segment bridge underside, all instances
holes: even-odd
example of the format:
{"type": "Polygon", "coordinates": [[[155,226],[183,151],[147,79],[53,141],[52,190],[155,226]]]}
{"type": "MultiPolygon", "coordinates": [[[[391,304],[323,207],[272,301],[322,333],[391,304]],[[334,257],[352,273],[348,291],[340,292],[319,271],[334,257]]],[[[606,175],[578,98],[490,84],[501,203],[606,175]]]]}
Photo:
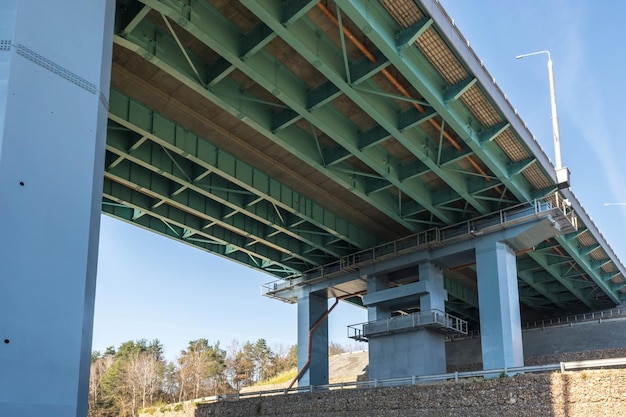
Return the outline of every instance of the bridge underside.
{"type": "MultiPolygon", "coordinates": [[[[455,224],[526,202],[548,198],[558,189],[552,166],[495,84],[438,5],[432,2],[343,0],[321,2],[300,0],[280,1],[243,0],[239,1],[118,0],[114,42],[110,112],[105,171],[103,211],[107,214],[285,279],[336,261],[352,253],[430,229],[455,224]]],[[[609,307],[621,302],[625,283],[621,265],[569,189],[560,196],[570,201],[578,216],[578,230],[546,240],[517,254],[519,291],[523,321],[609,307]]],[[[444,271],[448,310],[476,325],[478,317],[476,266],[472,260],[444,271]]],[[[356,291],[348,300],[360,304],[362,299],[356,291]]]]}
{"type": "Polygon", "coordinates": [[[523,363],[520,322],[606,308],[619,304],[626,295],[626,271],[570,189],[558,183],[551,163],[436,0],[131,0],[67,1],[61,6],[44,2],[11,0],[0,3],[0,205],[4,237],[0,261],[0,332],[0,415],[86,415],[100,207],[106,214],[267,273],[280,281],[267,294],[298,303],[298,343],[303,346],[310,330],[320,329],[310,343],[310,361],[300,352],[301,369],[311,368],[299,381],[316,385],[327,380],[327,329],[322,322],[330,295],[367,307],[370,320],[359,335],[373,343],[377,375],[438,372],[445,364],[442,347],[445,332],[465,332],[480,325],[484,366],[490,370],[523,363]],[[397,358],[391,366],[379,360],[390,355],[397,358]]]}

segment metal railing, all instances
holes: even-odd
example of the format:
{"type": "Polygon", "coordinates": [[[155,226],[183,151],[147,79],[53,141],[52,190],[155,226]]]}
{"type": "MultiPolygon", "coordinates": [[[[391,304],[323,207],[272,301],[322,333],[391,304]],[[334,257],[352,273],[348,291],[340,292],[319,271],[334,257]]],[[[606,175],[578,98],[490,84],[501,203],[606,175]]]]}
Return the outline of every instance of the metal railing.
{"type": "Polygon", "coordinates": [[[622,318],[626,317],[626,309],[622,308],[615,308],[617,309],[603,310],[605,311],[586,313],[562,317],[528,322],[522,324],[525,329],[530,329],[547,327],[586,322],[599,320],[597,321],[609,320],[615,318],[622,318]]]}
{"type": "Polygon", "coordinates": [[[513,376],[518,374],[560,371],[562,373],[569,370],[601,368],[603,369],[626,366],[626,358],[612,358],[607,359],[567,362],[561,362],[557,364],[505,368],[477,371],[447,373],[437,375],[413,376],[365,381],[358,381],[299,387],[288,389],[277,389],[262,391],[220,395],[212,397],[207,397],[194,401],[200,403],[209,403],[221,401],[235,401],[247,398],[262,397],[303,393],[309,393],[317,391],[376,388],[405,385],[414,385],[424,383],[433,383],[447,381],[452,381],[456,383],[463,379],[472,378],[488,378],[513,376]]]}
{"type": "Polygon", "coordinates": [[[352,272],[361,267],[369,265],[413,251],[430,249],[443,246],[458,241],[471,239],[479,236],[527,222],[532,219],[550,217],[561,231],[567,230],[572,231],[577,229],[577,219],[567,200],[557,192],[545,198],[523,203],[483,216],[449,226],[432,228],[413,235],[344,256],[336,261],[304,272],[285,279],[277,280],[261,285],[261,295],[280,299],[287,302],[295,302],[295,300],[278,296],[282,291],[328,279],[341,274],[352,272]]]}
{"type": "MultiPolygon", "coordinates": [[[[626,319],[626,308],[614,308],[616,309],[605,310],[597,312],[579,314],[548,319],[524,322],[522,324],[522,330],[541,330],[547,327],[569,326],[597,321],[600,323],[611,320],[626,319]]],[[[450,334],[446,336],[446,340],[454,340],[480,337],[480,329],[469,330],[466,334],[450,334]]]]}
{"type": "Polygon", "coordinates": [[[406,332],[421,328],[429,328],[445,334],[455,333],[460,334],[467,335],[467,323],[466,321],[439,310],[433,310],[425,311],[373,321],[351,325],[347,328],[349,338],[360,341],[367,341],[370,337],[388,334],[406,332]]]}

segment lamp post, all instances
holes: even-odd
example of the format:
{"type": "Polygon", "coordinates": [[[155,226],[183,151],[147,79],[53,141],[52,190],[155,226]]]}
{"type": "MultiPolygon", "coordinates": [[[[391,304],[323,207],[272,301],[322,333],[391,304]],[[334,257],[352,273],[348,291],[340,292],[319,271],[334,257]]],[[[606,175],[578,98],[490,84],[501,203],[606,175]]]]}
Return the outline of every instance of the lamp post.
{"type": "Polygon", "coordinates": [[[556,164],[555,169],[557,181],[559,188],[569,188],[569,170],[565,167],[562,166],[560,143],[560,138],[556,100],[555,87],[553,69],[553,65],[549,51],[544,50],[531,53],[524,54],[516,56],[516,59],[521,59],[528,56],[543,54],[547,54],[548,58],[548,69],[550,93],[551,105],[551,114],[553,134],[553,139],[555,151],[555,160],[556,164]]]}

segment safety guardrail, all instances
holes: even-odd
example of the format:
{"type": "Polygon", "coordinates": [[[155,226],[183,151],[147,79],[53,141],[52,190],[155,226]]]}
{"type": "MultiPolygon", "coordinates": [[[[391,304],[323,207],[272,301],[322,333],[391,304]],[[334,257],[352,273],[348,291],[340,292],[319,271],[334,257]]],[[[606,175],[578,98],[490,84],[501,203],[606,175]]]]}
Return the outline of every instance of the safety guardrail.
{"type": "Polygon", "coordinates": [[[546,327],[577,323],[581,323],[598,320],[598,321],[614,319],[615,318],[622,318],[626,317],[626,309],[622,308],[618,308],[596,312],[586,313],[568,316],[523,323],[523,327],[527,329],[539,328],[546,327]]]}
{"type": "Polygon", "coordinates": [[[436,375],[416,376],[365,381],[359,381],[317,385],[261,391],[221,395],[194,400],[198,403],[208,403],[222,401],[235,401],[247,398],[306,393],[321,391],[351,389],[363,389],[407,385],[414,385],[422,383],[450,381],[457,383],[462,379],[473,378],[484,378],[505,377],[528,373],[552,372],[557,371],[561,372],[582,369],[626,367],[626,358],[616,358],[569,362],[561,362],[557,364],[491,369],[487,370],[449,373],[436,375]]]}
{"type": "Polygon", "coordinates": [[[359,341],[366,341],[371,337],[384,335],[394,333],[400,333],[410,331],[421,328],[428,328],[446,334],[454,333],[467,335],[467,321],[458,318],[440,310],[434,309],[432,310],[424,311],[372,321],[351,325],[347,328],[349,338],[359,341]]]}
{"type": "Polygon", "coordinates": [[[413,251],[430,249],[463,240],[471,239],[494,231],[508,228],[526,222],[534,218],[549,217],[562,232],[577,230],[577,219],[575,214],[571,209],[569,202],[557,192],[545,198],[523,203],[489,214],[449,226],[432,228],[413,235],[344,256],[336,261],[304,272],[285,279],[277,280],[261,285],[261,291],[262,295],[293,303],[294,299],[279,296],[280,292],[300,286],[322,281],[344,273],[352,272],[361,267],[369,265],[413,251]]]}
{"type": "MultiPolygon", "coordinates": [[[[568,326],[587,323],[594,321],[602,322],[621,319],[626,319],[626,308],[616,308],[597,312],[585,313],[542,320],[532,321],[522,323],[522,330],[540,330],[549,327],[568,326]]],[[[480,337],[480,331],[477,329],[467,331],[466,335],[456,334],[447,335],[447,339],[459,339],[480,337]]]]}

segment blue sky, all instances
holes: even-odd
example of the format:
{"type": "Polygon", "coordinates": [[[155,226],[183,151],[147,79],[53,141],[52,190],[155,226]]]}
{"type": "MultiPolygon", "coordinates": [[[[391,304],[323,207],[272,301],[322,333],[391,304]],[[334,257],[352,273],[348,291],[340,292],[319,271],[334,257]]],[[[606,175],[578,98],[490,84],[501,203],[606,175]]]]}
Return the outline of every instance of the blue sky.
{"type": "MultiPolygon", "coordinates": [[[[535,1],[491,0],[441,0],[448,13],[552,160],[553,152],[546,56],[542,55],[516,60],[515,55],[549,49],[554,63],[563,163],[570,168],[572,189],[619,257],[626,260],[626,244],[623,238],[626,228],[626,207],[603,205],[608,202],[626,202],[626,185],[623,166],[626,144],[622,137],[626,129],[626,119],[621,99],[626,95],[626,85],[621,78],[626,64],[623,44],[626,36],[623,20],[626,3],[614,1],[569,0],[535,1]]],[[[93,347],[96,351],[129,340],[159,338],[164,345],[168,359],[173,359],[189,340],[204,338],[227,345],[234,339],[245,341],[264,337],[272,345],[296,343],[296,307],[260,296],[260,285],[274,279],[264,274],[107,217],[102,217],[93,347]]],[[[330,339],[342,344],[353,344],[346,336],[346,326],[367,320],[365,310],[341,303],[330,317],[330,339]]]]}

